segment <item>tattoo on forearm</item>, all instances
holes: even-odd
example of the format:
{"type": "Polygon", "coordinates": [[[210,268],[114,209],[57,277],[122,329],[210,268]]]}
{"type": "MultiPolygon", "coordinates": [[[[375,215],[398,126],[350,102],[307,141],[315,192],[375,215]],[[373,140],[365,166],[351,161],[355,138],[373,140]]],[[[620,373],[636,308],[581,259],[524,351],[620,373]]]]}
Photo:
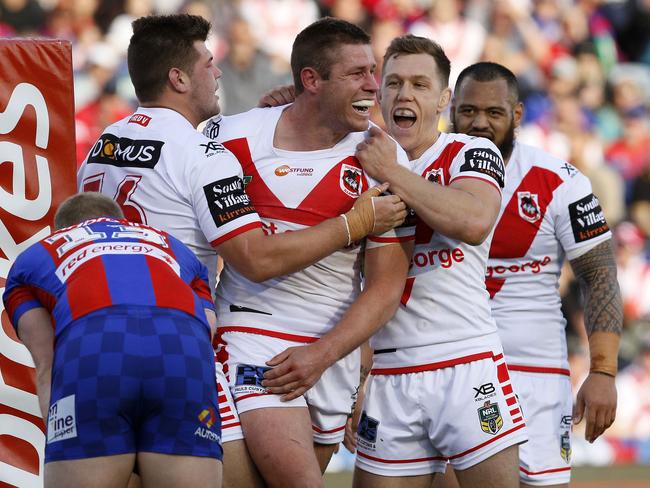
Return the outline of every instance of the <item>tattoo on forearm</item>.
{"type": "Polygon", "coordinates": [[[584,308],[585,324],[588,334],[597,331],[613,332],[618,334],[622,332],[623,316],[623,309],[621,295],[616,276],[616,267],[612,239],[598,245],[580,257],[570,261],[573,270],[583,292],[585,304],[584,308]]]}

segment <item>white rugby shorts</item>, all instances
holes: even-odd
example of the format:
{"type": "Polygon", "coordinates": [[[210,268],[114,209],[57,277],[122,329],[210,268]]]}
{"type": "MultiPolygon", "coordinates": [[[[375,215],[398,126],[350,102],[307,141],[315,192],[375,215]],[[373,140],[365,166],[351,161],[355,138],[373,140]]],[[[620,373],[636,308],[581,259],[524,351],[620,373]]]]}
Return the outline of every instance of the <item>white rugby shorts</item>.
{"type": "MultiPolygon", "coordinates": [[[[337,362],[325,371],[318,382],[301,397],[287,402],[280,401],[280,395],[269,393],[261,384],[264,372],[268,369],[265,362],[289,347],[304,346],[308,341],[315,342],[313,338],[306,337],[303,342],[261,334],[241,332],[232,332],[224,331],[219,335],[218,356],[222,362],[229,392],[239,413],[261,408],[278,407],[308,407],[314,433],[314,442],[325,444],[337,444],[344,439],[346,419],[350,413],[359,382],[360,354],[358,349],[337,362]]],[[[243,438],[241,428],[235,437],[222,426],[222,442],[243,438]]],[[[232,408],[232,404],[228,405],[226,396],[224,405],[220,403],[220,409],[232,408]]]]}
{"type": "Polygon", "coordinates": [[[508,370],[501,351],[487,352],[453,360],[453,367],[446,360],[439,368],[434,362],[428,370],[398,374],[373,374],[368,384],[363,410],[358,429],[356,466],[365,471],[384,476],[413,476],[445,471],[447,461],[457,470],[469,468],[508,447],[526,441],[525,423],[509,378],[508,370]]]}
{"type": "Polygon", "coordinates": [[[522,410],[526,418],[529,441],[520,447],[520,478],[522,482],[535,486],[566,484],[570,482],[571,464],[572,406],[573,401],[569,371],[544,368],[533,368],[513,366],[510,372],[512,382],[519,399],[522,410]]]}

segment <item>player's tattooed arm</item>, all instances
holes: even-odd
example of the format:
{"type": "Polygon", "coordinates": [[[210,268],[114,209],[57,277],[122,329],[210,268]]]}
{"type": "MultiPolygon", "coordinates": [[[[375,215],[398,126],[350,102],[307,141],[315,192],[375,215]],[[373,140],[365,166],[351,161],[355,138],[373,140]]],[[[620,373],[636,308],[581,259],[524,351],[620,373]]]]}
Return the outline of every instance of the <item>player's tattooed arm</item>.
{"type": "Polygon", "coordinates": [[[590,373],[581,386],[577,394],[573,414],[575,424],[586,418],[585,437],[591,443],[604,432],[615,420],[617,399],[615,376],[617,371],[619,340],[623,323],[622,301],[616,275],[616,267],[612,242],[608,240],[596,246],[583,255],[571,261],[572,268],[583,292],[585,301],[585,324],[589,338],[590,373]]]}
{"type": "Polygon", "coordinates": [[[622,331],[623,317],[623,309],[621,296],[616,275],[616,265],[612,241],[611,239],[599,244],[580,257],[570,261],[573,270],[584,296],[585,304],[585,324],[588,336],[597,331],[610,332],[620,335],[622,331]]]}

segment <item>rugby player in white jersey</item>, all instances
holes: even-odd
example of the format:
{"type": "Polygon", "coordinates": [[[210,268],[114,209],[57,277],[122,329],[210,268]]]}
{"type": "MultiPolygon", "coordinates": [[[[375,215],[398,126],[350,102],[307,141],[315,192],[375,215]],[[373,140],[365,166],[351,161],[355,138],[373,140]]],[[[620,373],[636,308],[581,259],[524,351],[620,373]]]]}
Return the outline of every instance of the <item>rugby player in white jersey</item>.
{"type": "Polygon", "coordinates": [[[444,472],[448,462],[455,467],[462,487],[515,488],[518,484],[518,445],[526,440],[523,417],[509,378],[495,324],[490,314],[484,276],[492,230],[500,208],[505,168],[497,147],[487,139],[438,132],[439,114],[446,109],[452,94],[447,86],[450,62],[440,47],[428,39],[408,35],[393,40],[384,57],[380,101],[388,131],[406,151],[413,165],[413,172],[399,165],[391,154],[393,141],[379,129],[372,129],[369,139],[360,145],[357,155],[367,173],[387,183],[418,215],[414,256],[399,309],[393,318],[373,336],[374,362],[358,427],[357,456],[354,483],[356,487],[429,487],[436,473],[444,472]]]}
{"type": "Polygon", "coordinates": [[[614,378],[617,371],[617,353],[622,324],[622,308],[610,233],[597,198],[593,195],[590,181],[573,166],[538,149],[515,141],[515,129],[519,125],[523,111],[516,78],[508,69],[496,63],[484,62],[472,65],[461,72],[456,85],[452,107],[452,120],[455,130],[469,135],[488,138],[499,147],[507,165],[507,181],[490,251],[486,279],[492,313],[497,323],[507,362],[527,423],[529,442],[520,447],[520,486],[540,486],[567,487],[570,479],[571,424],[586,419],[585,438],[591,443],[613,423],[616,410],[616,392],[614,378]],[[566,256],[584,293],[585,323],[589,340],[591,363],[589,375],[579,390],[574,409],[569,375],[565,331],[566,322],[561,312],[558,280],[566,256]]]}
{"type": "MultiPolygon", "coordinates": [[[[227,261],[217,290],[220,348],[250,454],[269,486],[296,487],[322,487],[322,472],[342,437],[359,375],[359,354],[355,349],[392,316],[400,301],[409,262],[414,228],[410,226],[351,245],[301,272],[255,284],[227,261]],[[364,266],[364,288],[360,291],[360,265],[364,266]]],[[[315,224],[350,207],[369,182],[354,155],[357,144],[363,140],[378,87],[374,77],[375,62],[366,32],[342,20],[325,18],[307,27],[295,38],[292,55],[292,67],[297,96],[292,106],[257,110],[211,122],[204,130],[233,152],[243,166],[248,193],[268,233],[289,233],[315,224]]],[[[408,166],[406,154],[392,142],[391,157],[408,166]]]]}
{"type": "MultiPolygon", "coordinates": [[[[188,15],[140,17],[134,24],[128,54],[129,71],[140,103],[138,110],[131,116],[108,127],[91,150],[78,173],[79,190],[101,191],[117,201],[129,220],[145,223],[168,231],[189,246],[208,267],[212,284],[216,281],[216,249],[231,266],[251,281],[262,281],[306,267],[373,230],[381,232],[401,222],[405,215],[404,205],[394,196],[370,199],[369,194],[346,207],[343,218],[333,212],[305,231],[266,236],[259,218],[245,193],[241,165],[223,146],[197,132],[196,125],[219,112],[216,90],[220,73],[204,43],[211,25],[201,17],[188,15]]],[[[240,440],[224,446],[224,481],[226,486],[248,486],[255,483],[246,469],[245,447],[240,440]]],[[[221,410],[223,432],[236,423],[236,412],[221,410]]],[[[219,393],[220,399],[230,394],[227,389],[219,393]]]]}

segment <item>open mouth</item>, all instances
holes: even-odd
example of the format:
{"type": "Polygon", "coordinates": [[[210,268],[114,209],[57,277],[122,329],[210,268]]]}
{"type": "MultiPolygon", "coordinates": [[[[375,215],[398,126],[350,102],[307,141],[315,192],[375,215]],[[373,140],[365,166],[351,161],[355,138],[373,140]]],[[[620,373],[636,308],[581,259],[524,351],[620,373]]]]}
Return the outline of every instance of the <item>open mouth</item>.
{"type": "Polygon", "coordinates": [[[367,115],[372,107],[376,104],[374,100],[359,100],[352,103],[353,109],[358,113],[363,115],[367,115]]]}
{"type": "Polygon", "coordinates": [[[393,114],[393,120],[396,125],[400,128],[405,129],[412,127],[415,123],[417,119],[415,112],[410,109],[396,109],[393,114]]]}

